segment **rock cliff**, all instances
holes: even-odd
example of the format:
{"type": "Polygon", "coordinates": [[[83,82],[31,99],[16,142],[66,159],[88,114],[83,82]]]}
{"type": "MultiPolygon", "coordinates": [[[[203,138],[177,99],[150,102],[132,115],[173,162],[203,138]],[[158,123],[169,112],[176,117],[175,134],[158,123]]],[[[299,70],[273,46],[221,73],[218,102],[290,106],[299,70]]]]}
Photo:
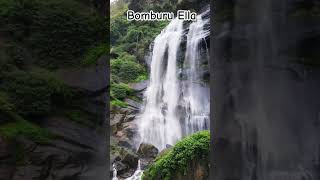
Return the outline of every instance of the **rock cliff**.
{"type": "Polygon", "coordinates": [[[221,180],[231,179],[236,180],[281,180],[285,179],[296,180],[306,179],[311,180],[316,180],[320,178],[319,170],[320,166],[319,159],[319,109],[320,105],[319,100],[320,79],[319,50],[319,12],[320,5],[318,1],[289,1],[263,0],[259,1],[227,0],[215,0],[212,18],[213,26],[211,66],[214,75],[211,80],[212,88],[212,127],[214,131],[213,143],[215,148],[212,161],[215,165],[211,174],[212,179],[221,180]]]}

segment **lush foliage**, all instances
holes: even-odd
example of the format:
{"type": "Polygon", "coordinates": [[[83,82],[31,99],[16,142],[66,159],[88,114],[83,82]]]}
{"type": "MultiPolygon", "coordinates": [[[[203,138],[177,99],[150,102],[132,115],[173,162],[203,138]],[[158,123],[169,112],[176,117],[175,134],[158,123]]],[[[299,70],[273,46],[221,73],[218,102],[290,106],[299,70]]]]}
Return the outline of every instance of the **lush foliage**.
{"type": "Polygon", "coordinates": [[[44,1],[38,0],[0,0],[0,30],[8,35],[13,41],[18,43],[27,53],[23,53],[21,59],[27,60],[32,58],[35,64],[48,68],[53,68],[79,64],[79,60],[83,57],[83,53],[94,44],[101,43],[107,37],[107,33],[106,29],[107,25],[105,19],[98,15],[97,12],[75,0],[48,0],[44,1]]]}
{"type": "Polygon", "coordinates": [[[121,100],[130,95],[129,91],[124,88],[124,84],[142,81],[148,79],[146,65],[144,59],[149,50],[149,46],[153,40],[169,22],[145,22],[127,21],[125,13],[128,8],[128,4],[123,0],[119,0],[111,5],[111,17],[110,21],[111,27],[110,31],[111,35],[111,49],[110,53],[112,54],[110,63],[111,73],[111,96],[112,100],[111,104],[117,106],[124,107],[127,105],[121,100]]]}
{"type": "Polygon", "coordinates": [[[87,65],[95,64],[98,58],[107,52],[108,45],[107,40],[108,35],[106,18],[101,15],[91,2],[87,1],[69,0],[0,0],[0,118],[0,136],[10,139],[14,139],[20,136],[28,138],[38,143],[47,143],[52,136],[47,130],[37,124],[49,116],[56,115],[67,117],[71,120],[89,126],[95,117],[91,114],[81,110],[82,102],[87,100],[81,94],[81,90],[66,86],[56,75],[55,70],[61,68],[77,67],[82,64],[87,65]]]}
{"type": "Polygon", "coordinates": [[[126,97],[130,95],[132,92],[129,86],[123,83],[118,83],[120,84],[113,84],[111,87],[110,95],[113,99],[117,99],[122,100],[126,97]]]}
{"type": "Polygon", "coordinates": [[[174,178],[177,173],[185,174],[186,169],[189,163],[193,160],[205,161],[208,159],[209,151],[210,139],[210,135],[209,131],[201,131],[183,139],[177,143],[174,147],[165,154],[157,158],[155,162],[145,171],[143,176],[143,180],[148,180],[159,179],[170,180],[174,178]]]}
{"type": "Polygon", "coordinates": [[[136,81],[137,78],[142,75],[146,74],[145,69],[139,64],[133,61],[120,58],[118,59],[112,60],[110,65],[111,69],[111,73],[112,73],[117,76],[121,83],[122,82],[127,83],[136,81]]]}

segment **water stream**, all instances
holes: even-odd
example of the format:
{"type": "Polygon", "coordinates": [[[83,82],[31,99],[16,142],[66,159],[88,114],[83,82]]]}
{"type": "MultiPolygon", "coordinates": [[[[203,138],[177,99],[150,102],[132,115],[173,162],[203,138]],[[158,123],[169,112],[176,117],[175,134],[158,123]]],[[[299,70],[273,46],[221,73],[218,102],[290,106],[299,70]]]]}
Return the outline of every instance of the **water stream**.
{"type": "Polygon", "coordinates": [[[156,37],[152,52],[150,70],[150,83],[144,95],[145,106],[138,118],[139,122],[138,124],[139,128],[140,142],[150,143],[154,145],[160,150],[164,149],[168,144],[173,145],[184,136],[191,134],[197,131],[209,128],[209,89],[203,79],[203,70],[206,65],[205,62],[208,62],[208,50],[202,46],[210,32],[205,26],[209,24],[209,19],[202,18],[209,13],[209,9],[197,17],[197,21],[189,24],[185,29],[182,21],[175,19],[156,37]],[[183,44],[186,38],[186,45],[183,44]],[[180,54],[185,51],[185,54],[180,54]]]}
{"type": "MultiPolygon", "coordinates": [[[[208,50],[203,45],[205,38],[209,36],[209,21],[208,17],[209,9],[196,17],[198,21],[187,24],[180,20],[176,19],[170,22],[168,26],[155,38],[151,56],[150,73],[150,80],[149,85],[144,95],[144,106],[140,114],[137,118],[140,138],[139,145],[141,142],[153,144],[160,150],[165,149],[168,144],[173,145],[184,136],[209,128],[209,88],[203,79],[203,71],[208,62],[208,50]]],[[[139,160],[138,168],[132,177],[126,179],[128,180],[140,180],[143,173],[140,167],[140,162],[139,160]]],[[[117,180],[116,175],[116,170],[114,167],[113,180],[117,180]]]]}

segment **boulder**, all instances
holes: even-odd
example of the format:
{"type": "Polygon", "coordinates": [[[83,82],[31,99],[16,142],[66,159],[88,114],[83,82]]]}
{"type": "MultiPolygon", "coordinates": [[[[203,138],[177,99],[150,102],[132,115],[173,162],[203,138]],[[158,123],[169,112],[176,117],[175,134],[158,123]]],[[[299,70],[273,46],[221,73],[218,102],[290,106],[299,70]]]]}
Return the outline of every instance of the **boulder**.
{"type": "Polygon", "coordinates": [[[125,140],[120,140],[118,143],[119,146],[124,148],[133,149],[134,149],[134,146],[129,139],[123,139],[125,140]]]}
{"type": "Polygon", "coordinates": [[[126,98],[128,99],[125,99],[125,101],[129,107],[135,108],[135,109],[139,110],[142,104],[140,104],[142,103],[131,99],[126,98]]]}
{"type": "Polygon", "coordinates": [[[144,91],[148,86],[149,82],[148,80],[143,80],[145,81],[142,81],[138,83],[133,83],[129,84],[129,87],[135,91],[138,92],[144,91]]]}
{"type": "Polygon", "coordinates": [[[137,152],[140,157],[143,158],[150,158],[154,159],[158,154],[159,151],[154,145],[146,143],[141,143],[137,152]]]}
{"type": "Polygon", "coordinates": [[[126,164],[131,168],[136,169],[137,167],[139,158],[138,155],[133,152],[129,150],[127,150],[126,152],[125,150],[125,154],[124,152],[123,158],[121,162],[126,164]]]}

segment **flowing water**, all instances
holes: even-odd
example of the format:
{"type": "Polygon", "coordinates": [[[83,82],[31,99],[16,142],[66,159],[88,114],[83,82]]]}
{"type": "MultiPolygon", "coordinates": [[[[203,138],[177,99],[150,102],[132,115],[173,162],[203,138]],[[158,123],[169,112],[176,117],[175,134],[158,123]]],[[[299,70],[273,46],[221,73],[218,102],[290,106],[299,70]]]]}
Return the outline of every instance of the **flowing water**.
{"type": "Polygon", "coordinates": [[[141,137],[141,142],[151,143],[160,149],[164,149],[166,144],[172,144],[182,137],[181,128],[177,114],[176,109],[178,105],[179,95],[179,87],[177,73],[177,56],[182,38],[183,32],[183,21],[175,19],[157,36],[154,42],[150,71],[150,83],[145,93],[145,107],[142,113],[139,117],[139,133],[141,137]]]}
{"type": "MultiPolygon", "coordinates": [[[[206,43],[205,38],[209,36],[209,21],[208,17],[209,9],[197,17],[197,21],[190,23],[185,28],[183,21],[176,19],[170,22],[168,26],[158,35],[154,41],[150,64],[150,80],[149,85],[144,95],[144,100],[145,104],[138,118],[138,125],[140,138],[139,143],[143,142],[152,144],[160,150],[164,149],[168,144],[173,145],[184,136],[188,135],[200,130],[208,129],[209,125],[209,89],[203,79],[203,71],[208,62],[208,52],[203,43],[206,43]],[[181,51],[186,53],[181,55],[181,51]]],[[[140,167],[140,162],[139,160],[138,168],[132,177],[126,179],[128,180],[140,180],[143,173],[140,167]]],[[[114,169],[114,177],[116,177],[116,170],[114,169]]]]}
{"type": "MultiPolygon", "coordinates": [[[[208,56],[208,49],[200,49],[200,44],[210,33],[208,29],[204,29],[204,26],[209,23],[209,19],[203,19],[201,15],[197,17],[197,21],[193,23],[189,26],[189,30],[187,36],[187,40],[185,60],[183,66],[183,71],[185,71],[186,79],[183,83],[182,92],[182,97],[183,105],[186,110],[186,115],[183,117],[185,121],[184,129],[187,134],[191,134],[197,131],[207,129],[209,121],[209,91],[208,87],[203,84],[202,80],[201,71],[202,70],[201,59],[206,56],[201,55],[204,54],[208,56]]],[[[208,14],[208,11],[204,12],[208,14]]]]}
{"type": "Polygon", "coordinates": [[[209,87],[203,82],[202,73],[204,65],[203,63],[208,61],[208,51],[200,44],[205,42],[205,38],[209,35],[209,29],[205,29],[205,25],[209,24],[209,19],[204,19],[203,15],[209,13],[209,9],[197,17],[197,21],[190,24],[187,28],[183,29],[183,21],[175,19],[155,38],[151,59],[150,72],[150,83],[146,91],[144,97],[145,105],[139,117],[139,128],[140,142],[146,142],[154,145],[160,150],[164,149],[167,144],[173,145],[184,136],[188,135],[200,130],[207,129],[209,125],[209,87]],[[179,53],[183,52],[183,41],[186,37],[185,54],[181,56],[179,53]]]}
{"type": "Polygon", "coordinates": [[[115,165],[113,165],[113,176],[112,180],[118,180],[117,175],[117,168],[116,170],[115,165]]]}

